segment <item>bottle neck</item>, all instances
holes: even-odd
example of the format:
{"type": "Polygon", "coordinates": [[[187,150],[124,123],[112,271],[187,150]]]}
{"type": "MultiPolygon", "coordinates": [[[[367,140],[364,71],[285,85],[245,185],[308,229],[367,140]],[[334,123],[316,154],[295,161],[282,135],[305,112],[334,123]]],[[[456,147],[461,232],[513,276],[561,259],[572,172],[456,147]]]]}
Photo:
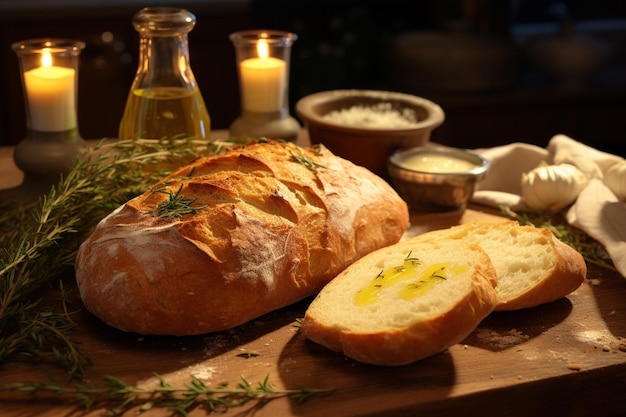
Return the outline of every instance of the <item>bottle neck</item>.
{"type": "Polygon", "coordinates": [[[154,87],[183,87],[190,90],[196,88],[196,82],[190,67],[187,34],[171,36],[140,36],[139,65],[134,84],[134,89],[154,87]]]}

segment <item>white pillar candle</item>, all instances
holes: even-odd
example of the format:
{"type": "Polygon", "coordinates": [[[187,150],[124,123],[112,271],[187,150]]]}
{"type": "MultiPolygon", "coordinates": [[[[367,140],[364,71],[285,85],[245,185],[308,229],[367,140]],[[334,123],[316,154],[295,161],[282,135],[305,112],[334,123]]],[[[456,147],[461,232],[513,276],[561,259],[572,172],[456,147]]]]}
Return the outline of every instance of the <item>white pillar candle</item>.
{"type": "Polygon", "coordinates": [[[31,120],[31,129],[35,131],[48,132],[58,132],[70,130],[76,128],[75,95],[75,69],[52,65],[50,54],[44,53],[41,66],[24,72],[25,89],[31,120]]]}
{"type": "Polygon", "coordinates": [[[260,40],[256,47],[259,54],[259,58],[249,58],[241,61],[240,68],[243,108],[249,111],[258,112],[277,112],[282,108],[286,85],[286,62],[281,59],[269,56],[266,41],[260,40]]]}

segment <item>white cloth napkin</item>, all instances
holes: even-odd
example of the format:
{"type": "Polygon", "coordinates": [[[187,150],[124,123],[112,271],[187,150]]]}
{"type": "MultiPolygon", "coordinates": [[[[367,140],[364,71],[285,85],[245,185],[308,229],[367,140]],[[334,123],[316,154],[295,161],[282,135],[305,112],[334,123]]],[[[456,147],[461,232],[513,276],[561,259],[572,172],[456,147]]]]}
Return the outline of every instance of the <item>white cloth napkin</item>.
{"type": "Polygon", "coordinates": [[[567,209],[566,218],[569,224],[582,230],[603,245],[619,272],[626,278],[626,203],[619,201],[612,191],[600,181],[604,173],[612,164],[624,158],[597,150],[563,135],[555,135],[546,148],[523,143],[515,143],[487,149],[477,149],[476,151],[491,162],[491,168],[484,180],[479,183],[473,197],[473,202],[494,207],[505,205],[515,210],[524,209],[524,204],[521,197],[521,181],[522,175],[538,166],[542,161],[551,164],[569,163],[576,166],[591,179],[572,205],[567,209]]]}

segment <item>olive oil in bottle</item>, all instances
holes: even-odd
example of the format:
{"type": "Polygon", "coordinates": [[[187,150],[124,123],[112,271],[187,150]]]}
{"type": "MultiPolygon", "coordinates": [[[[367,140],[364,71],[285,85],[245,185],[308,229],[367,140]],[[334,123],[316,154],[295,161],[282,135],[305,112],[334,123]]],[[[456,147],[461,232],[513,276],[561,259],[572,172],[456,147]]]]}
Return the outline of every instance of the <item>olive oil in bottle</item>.
{"type": "Polygon", "coordinates": [[[139,138],[156,139],[178,137],[193,137],[199,139],[210,139],[210,118],[200,91],[190,67],[187,34],[195,27],[196,17],[186,10],[172,7],[146,7],[133,16],[133,25],[140,35],[139,66],[129,94],[119,129],[119,139],[135,139],[139,138]]]}
{"type": "Polygon", "coordinates": [[[210,129],[210,121],[207,116],[207,111],[199,89],[196,88],[190,91],[179,87],[156,87],[145,89],[137,89],[130,93],[125,112],[135,116],[123,118],[119,134],[120,138],[155,138],[174,137],[182,134],[187,137],[208,138],[210,129]]]}

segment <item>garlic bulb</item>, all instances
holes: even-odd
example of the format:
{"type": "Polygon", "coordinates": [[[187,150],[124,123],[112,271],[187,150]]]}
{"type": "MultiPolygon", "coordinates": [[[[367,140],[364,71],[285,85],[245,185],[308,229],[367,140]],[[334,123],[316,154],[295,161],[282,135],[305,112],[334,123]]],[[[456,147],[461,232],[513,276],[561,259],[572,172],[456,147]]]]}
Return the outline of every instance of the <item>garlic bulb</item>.
{"type": "Polygon", "coordinates": [[[529,208],[537,210],[546,210],[552,212],[556,212],[569,205],[574,202],[589,180],[582,171],[573,165],[567,164],[550,165],[543,163],[534,169],[522,175],[521,187],[522,189],[522,198],[524,202],[529,208]]]}
{"type": "Polygon", "coordinates": [[[609,167],[604,174],[603,182],[617,197],[621,201],[626,203],[626,160],[622,160],[617,162],[609,167]]]}

